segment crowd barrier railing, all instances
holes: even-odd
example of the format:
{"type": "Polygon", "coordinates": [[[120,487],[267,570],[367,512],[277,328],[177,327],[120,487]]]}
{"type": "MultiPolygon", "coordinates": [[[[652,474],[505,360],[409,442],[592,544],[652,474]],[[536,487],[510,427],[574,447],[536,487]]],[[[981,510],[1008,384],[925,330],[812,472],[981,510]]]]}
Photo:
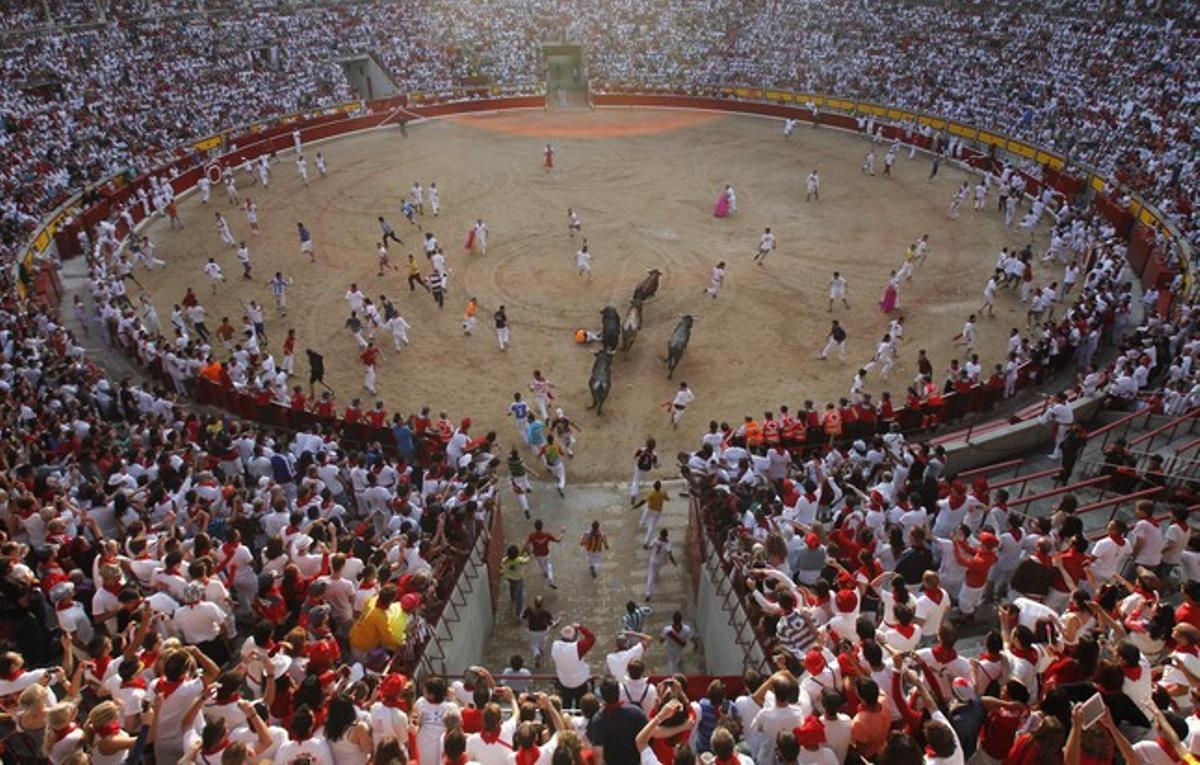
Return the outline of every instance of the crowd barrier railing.
{"type": "Polygon", "coordinates": [[[721,550],[721,543],[704,517],[705,509],[695,491],[690,491],[689,496],[689,530],[694,529],[698,545],[699,557],[696,564],[712,583],[719,599],[720,616],[709,618],[725,618],[745,659],[746,668],[769,672],[767,657],[771,656],[769,641],[757,631],[746,609],[739,584],[735,582],[730,573],[732,564],[726,560],[721,550]]]}

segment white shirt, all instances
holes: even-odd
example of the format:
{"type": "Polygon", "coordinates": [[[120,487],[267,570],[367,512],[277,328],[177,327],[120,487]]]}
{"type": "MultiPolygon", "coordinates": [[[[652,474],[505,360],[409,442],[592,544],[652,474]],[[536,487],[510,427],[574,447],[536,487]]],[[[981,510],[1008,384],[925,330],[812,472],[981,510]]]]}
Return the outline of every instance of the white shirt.
{"type": "Polygon", "coordinates": [[[950,596],[941,588],[942,597],[937,604],[923,591],[918,595],[916,605],[916,618],[925,620],[921,628],[921,636],[936,636],[941,625],[943,617],[948,611],[951,605],[950,596]]]}
{"type": "Polygon", "coordinates": [[[220,630],[225,618],[225,613],[215,604],[209,601],[202,601],[193,605],[186,605],[179,608],[174,613],[173,620],[175,627],[183,638],[185,643],[192,645],[209,641],[214,639],[220,634],[220,630]]]}
{"type": "Polygon", "coordinates": [[[626,678],[629,663],[634,660],[643,658],[645,650],[644,644],[639,641],[636,645],[623,651],[619,651],[608,654],[606,658],[606,666],[611,677],[621,681],[626,678]]]}
{"type": "Polygon", "coordinates": [[[483,765],[509,765],[513,760],[513,749],[511,745],[499,740],[493,743],[485,743],[480,733],[474,733],[467,736],[466,747],[466,754],[469,759],[483,765]]]}
{"type": "Polygon", "coordinates": [[[1141,519],[1135,524],[1128,541],[1134,545],[1140,544],[1135,560],[1136,565],[1149,566],[1159,566],[1162,562],[1162,555],[1165,542],[1162,529],[1157,525],[1146,519],[1141,519]]]}
{"type": "MultiPolygon", "coordinates": [[[[159,719],[158,740],[181,741],[183,736],[182,723],[183,717],[200,696],[204,689],[203,679],[193,678],[182,683],[170,696],[163,700],[159,712],[159,719]]],[[[197,715],[194,725],[198,728],[203,724],[202,715],[197,715]]],[[[158,683],[153,686],[157,692],[158,683]]]]}
{"type": "Polygon", "coordinates": [[[1109,580],[1120,572],[1131,552],[1132,545],[1126,540],[1123,545],[1119,545],[1106,535],[1093,545],[1092,554],[1095,558],[1091,569],[1099,581],[1109,580]]]}
{"type": "Polygon", "coordinates": [[[579,656],[578,641],[571,641],[555,640],[551,647],[551,655],[559,682],[566,688],[573,688],[583,685],[588,679],[591,673],[587,662],[579,656]]]}
{"type": "Polygon", "coordinates": [[[939,711],[934,711],[931,716],[933,720],[939,722],[952,732],[954,736],[956,747],[954,753],[948,757],[944,758],[927,755],[925,761],[927,765],[964,765],[964,757],[961,743],[956,733],[946,717],[939,711]]]}
{"type": "Polygon", "coordinates": [[[290,740],[281,745],[277,751],[273,761],[275,765],[291,765],[305,758],[309,759],[313,765],[334,765],[334,760],[329,746],[324,737],[315,736],[305,741],[294,741],[290,740]]]}

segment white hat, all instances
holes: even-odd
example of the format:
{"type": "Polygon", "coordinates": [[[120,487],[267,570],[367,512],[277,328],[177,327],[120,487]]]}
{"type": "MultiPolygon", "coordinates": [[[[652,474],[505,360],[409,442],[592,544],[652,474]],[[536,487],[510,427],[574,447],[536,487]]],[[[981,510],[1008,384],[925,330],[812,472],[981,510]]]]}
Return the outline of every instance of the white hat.
{"type": "Polygon", "coordinates": [[[577,637],[577,631],[575,627],[571,625],[567,625],[561,631],[561,637],[564,641],[571,642],[575,641],[577,637]]]}
{"type": "Polygon", "coordinates": [[[64,581],[57,584],[52,587],[49,594],[50,599],[53,604],[57,604],[68,597],[73,595],[75,591],[74,584],[68,581],[64,581]]]}

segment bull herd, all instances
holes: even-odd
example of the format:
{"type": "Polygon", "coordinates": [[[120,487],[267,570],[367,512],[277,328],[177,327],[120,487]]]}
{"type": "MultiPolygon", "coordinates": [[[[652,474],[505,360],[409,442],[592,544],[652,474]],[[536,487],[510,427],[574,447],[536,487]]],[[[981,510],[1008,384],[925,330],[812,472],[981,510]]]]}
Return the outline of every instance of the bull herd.
{"type": "MultiPolygon", "coordinates": [[[[602,348],[594,352],[595,357],[588,385],[593,400],[588,409],[595,409],[597,414],[601,416],[603,407],[612,387],[612,359],[618,349],[627,353],[634,343],[643,324],[643,305],[657,294],[662,273],[657,269],[650,269],[648,275],[636,287],[623,321],[616,307],[609,305],[601,309],[602,329],[601,336],[602,348]]],[[[666,357],[661,359],[668,367],[668,379],[672,378],[674,370],[681,360],[690,340],[691,331],[695,317],[685,314],[679,316],[679,321],[668,340],[666,357]]]]}

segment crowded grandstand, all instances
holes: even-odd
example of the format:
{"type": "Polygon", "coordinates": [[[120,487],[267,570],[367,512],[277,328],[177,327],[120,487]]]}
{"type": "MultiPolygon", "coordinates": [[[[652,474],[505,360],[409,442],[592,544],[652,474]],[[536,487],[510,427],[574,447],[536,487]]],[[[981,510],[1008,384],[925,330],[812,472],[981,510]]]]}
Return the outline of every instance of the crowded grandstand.
{"type": "MultiPolygon", "coordinates": [[[[990,3],[624,0],[281,4],[120,0],[0,0],[0,200],[0,495],[5,523],[0,540],[0,743],[6,763],[639,764],[644,763],[1174,763],[1200,759],[1200,533],[1197,529],[1200,314],[1194,292],[1200,75],[1197,7],[1183,2],[990,3]],[[1003,348],[973,347],[974,313],[960,336],[965,353],[942,372],[922,357],[916,379],[863,384],[864,369],[841,400],[790,400],[764,413],[758,401],[709,424],[682,418],[693,397],[685,382],[664,405],[670,426],[694,435],[692,449],[660,455],[653,438],[618,466],[620,510],[641,521],[624,544],[646,564],[645,591],[626,592],[600,574],[617,532],[595,522],[576,540],[549,525],[575,435],[538,372],[527,403],[513,403],[519,439],[471,429],[473,413],[375,401],[375,334],[350,313],[371,400],[321,394],[325,349],[266,342],[262,307],[251,301],[242,326],[206,325],[206,284],[188,290],[164,322],[136,278],[172,260],[144,234],[151,223],[175,228],[180,204],[224,196],[259,230],[246,185],[267,187],[272,163],[295,161],[307,187],[309,142],[368,129],[399,130],[459,110],[547,104],[542,44],[578,40],[586,60],[590,105],[723,109],[778,119],[786,132],[832,129],[898,153],[960,168],[1002,196],[998,210],[1026,245],[998,259],[979,314],[999,300],[1029,313],[1003,348]],[[619,624],[586,624],[584,603],[525,598],[527,567],[554,589],[572,568],[582,597],[620,603],[619,624]],[[347,60],[368,60],[395,91],[374,99],[347,73],[347,60]],[[688,578],[688,607],[661,606],[654,588],[666,577],[688,578]],[[485,667],[484,642],[510,635],[529,649],[485,667]],[[538,517],[528,538],[511,532],[521,517],[538,517]]],[[[439,247],[426,244],[427,262],[406,272],[432,294],[446,277],[439,247]]],[[[415,226],[438,215],[437,190],[415,190],[401,213],[415,226]]],[[[378,307],[399,353],[408,324],[378,307]]],[[[289,280],[276,273],[274,310],[286,317],[289,280]]],[[[897,346],[882,344],[867,368],[890,364],[897,346]]],[[[214,293],[227,277],[211,259],[204,268],[214,293]]],[[[479,219],[467,249],[486,248],[487,228],[479,219]]],[[[489,316],[505,351],[504,306],[489,316]]],[[[578,330],[603,356],[611,338],[578,330]]],[[[372,303],[354,286],[345,299],[359,310],[372,303]]],[[[311,234],[299,223],[300,252],[312,255],[311,234]]],[[[715,215],[737,208],[727,185],[715,215]]],[[[544,171],[563,172],[546,145],[544,171]]],[[[705,294],[716,300],[725,263],[705,294]]],[[[383,269],[390,224],[381,217],[383,269]]],[[[905,264],[925,259],[915,242],[905,264]]]]}

